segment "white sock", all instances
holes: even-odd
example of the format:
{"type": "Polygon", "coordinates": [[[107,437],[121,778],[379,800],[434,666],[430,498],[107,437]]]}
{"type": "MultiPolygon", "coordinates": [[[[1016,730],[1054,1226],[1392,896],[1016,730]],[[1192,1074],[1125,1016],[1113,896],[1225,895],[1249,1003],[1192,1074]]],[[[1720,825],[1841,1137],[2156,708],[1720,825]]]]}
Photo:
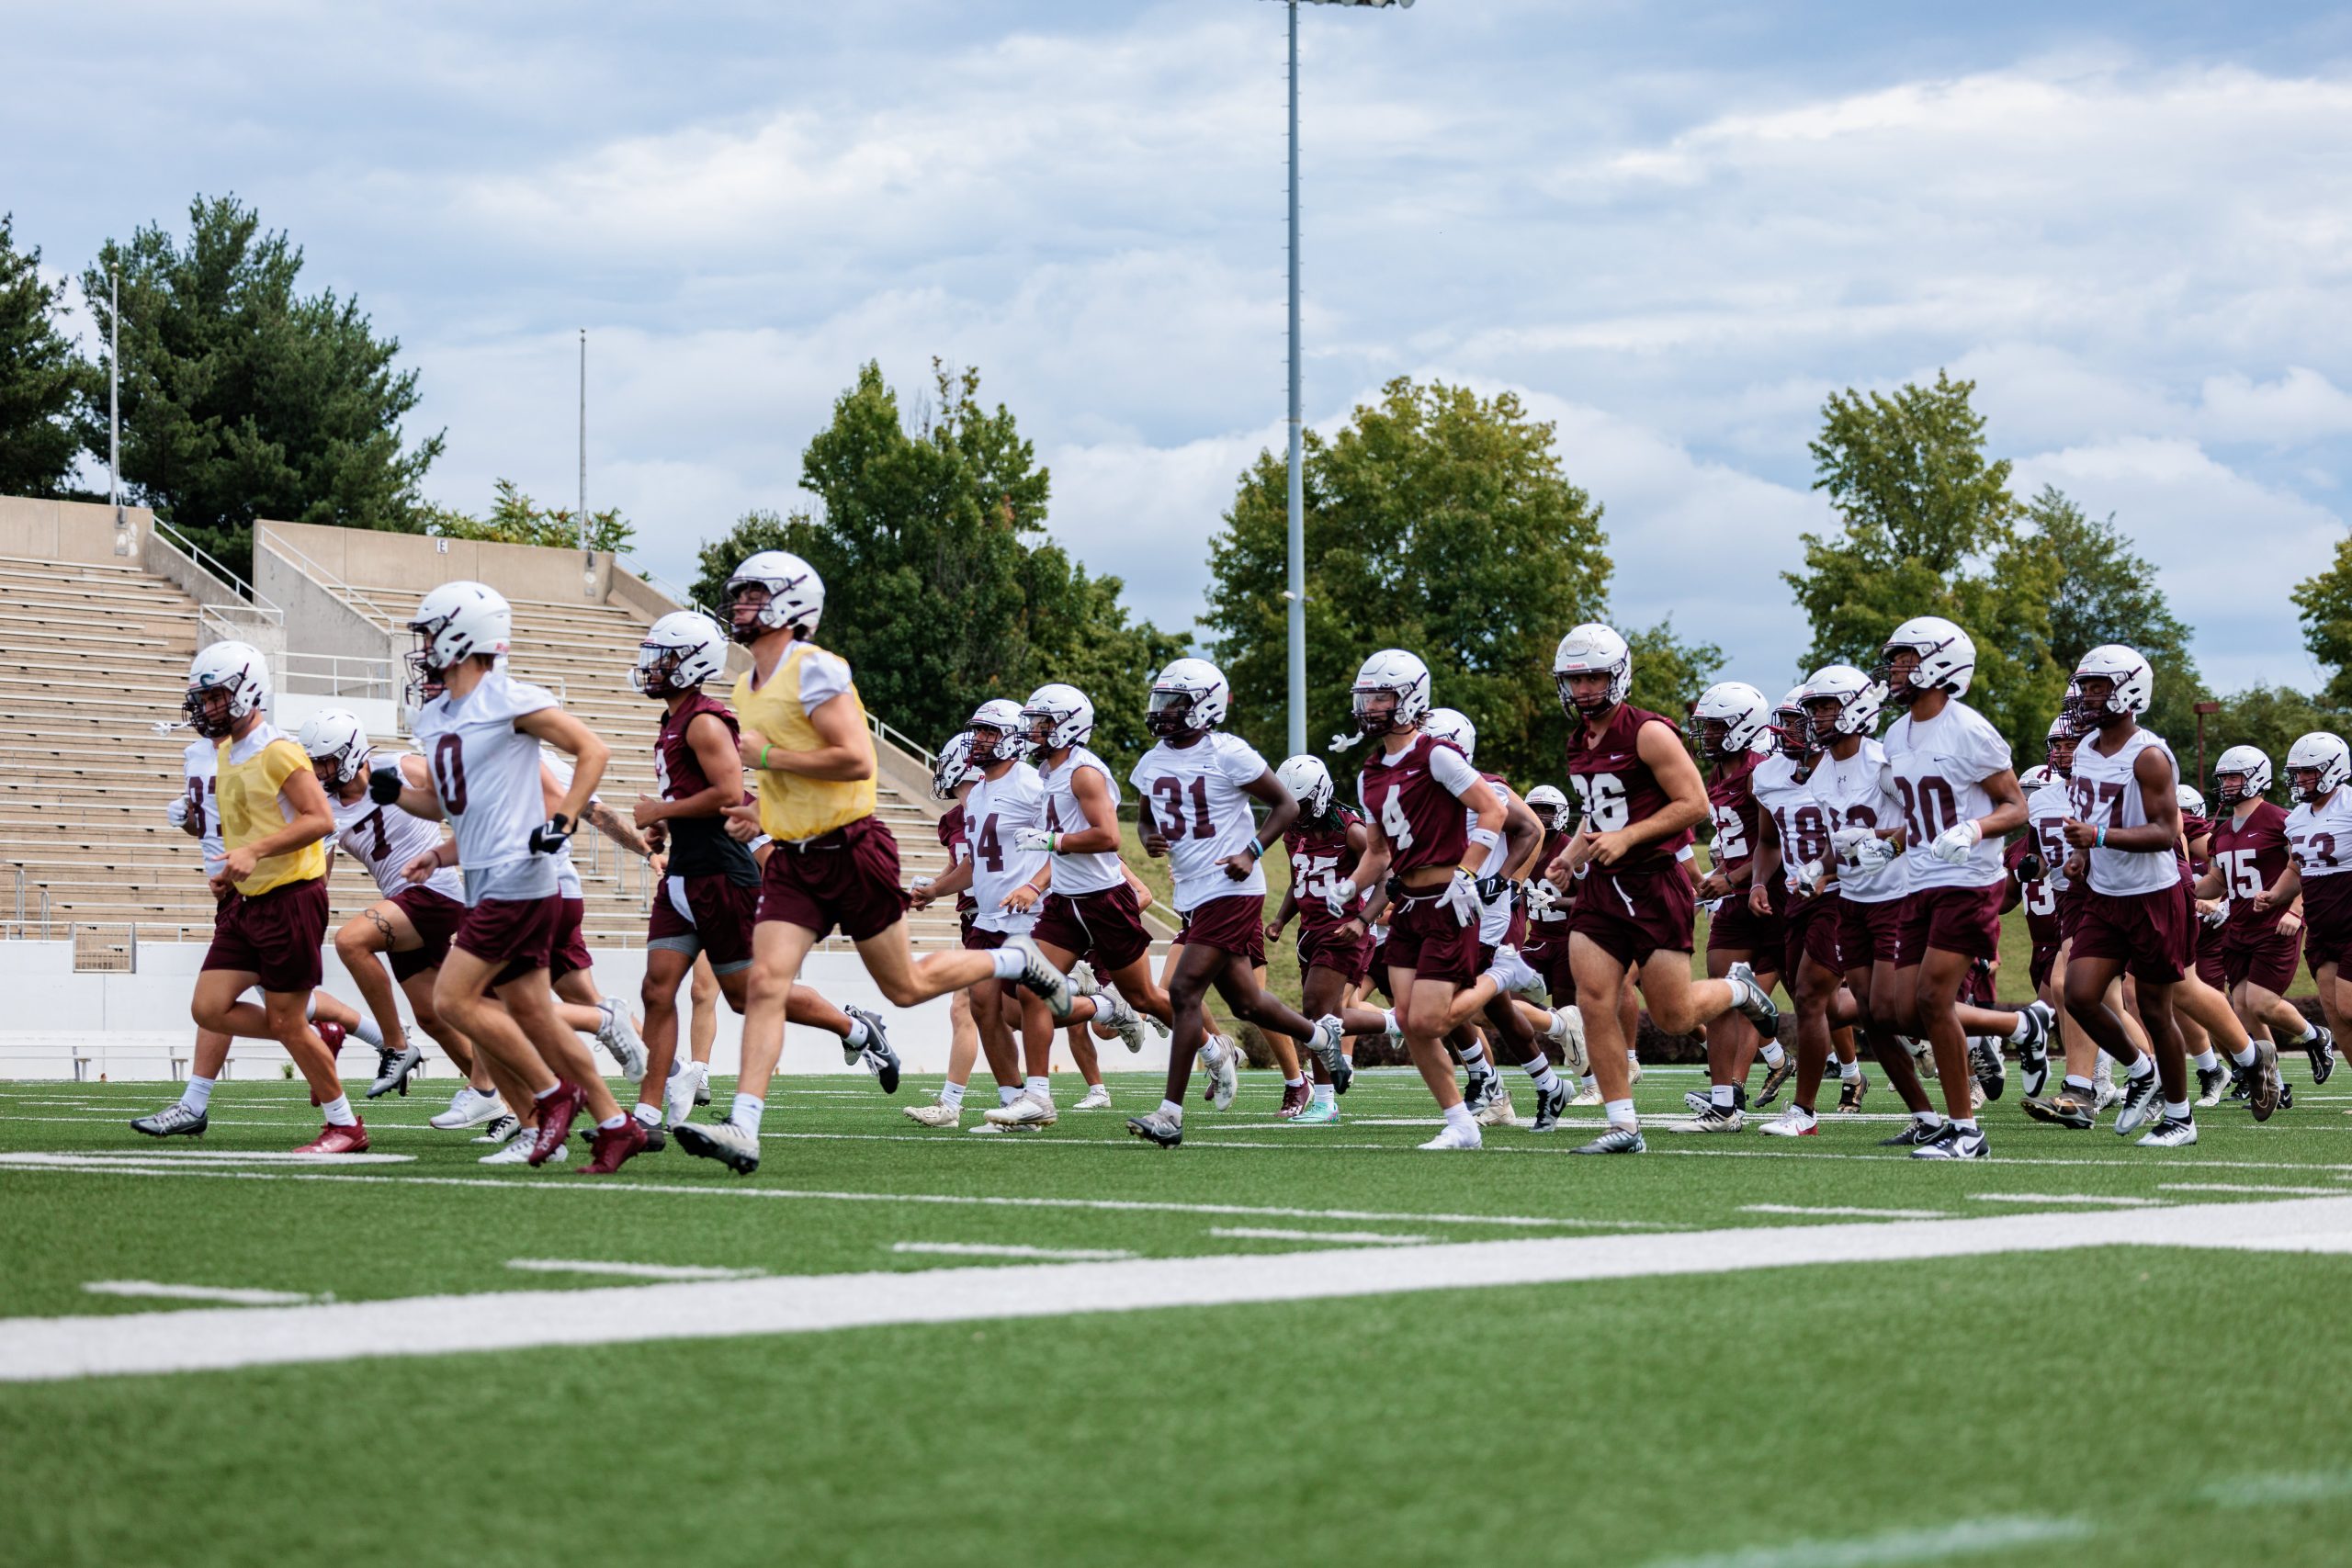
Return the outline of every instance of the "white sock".
{"type": "Polygon", "coordinates": [[[2020,1011],[2016,1016],[2016,1020],[2007,1038],[2009,1043],[2023,1043],[2030,1035],[2030,1020],[2028,1012],[2020,1011]]]}
{"type": "Polygon", "coordinates": [[[871,1032],[863,1021],[853,1016],[849,1029],[843,1036],[844,1044],[854,1047],[864,1047],[871,1040],[871,1032]]]}
{"type": "Polygon", "coordinates": [[[1160,1103],[1159,1110],[1159,1115],[1181,1124],[1183,1114],[1183,1106],[1174,1101],[1164,1100],[1160,1103]]]}
{"type": "Polygon", "coordinates": [[[613,1117],[597,1122],[598,1131],[610,1131],[622,1127],[629,1118],[616,1111],[613,1117]]]}
{"type": "Polygon", "coordinates": [[[648,1128],[655,1128],[662,1125],[663,1113],[661,1106],[646,1101],[639,1101],[634,1106],[633,1114],[636,1120],[648,1128]]]}
{"type": "Polygon", "coordinates": [[[1025,1079],[1023,1088],[1025,1094],[1044,1103],[1051,1104],[1053,1099],[1049,1078],[1042,1076],[1031,1076],[1025,1079]]]}
{"type": "Polygon", "coordinates": [[[1860,1062],[1857,1059],[1852,1061],[1845,1061],[1838,1063],[1840,1081],[1850,1081],[1860,1079],[1862,1076],[1860,1062]]]}
{"type": "Polygon", "coordinates": [[[764,1110],[764,1099],[739,1092],[734,1096],[729,1118],[730,1123],[756,1136],[759,1133],[764,1110]]]}
{"type": "Polygon", "coordinates": [[[1482,1043],[1473,1043],[1462,1048],[1461,1054],[1464,1066],[1470,1076],[1474,1077],[1483,1076],[1489,1070],[1487,1064],[1485,1048],[1482,1043]]]}
{"type": "Polygon", "coordinates": [[[2091,1082],[2069,1074],[2063,1080],[2064,1087],[2071,1090],[2086,1093],[2096,1088],[2091,1082]]]}
{"type": "Polygon", "coordinates": [[[2233,1053],[2232,1059],[2240,1068],[2252,1068],[2257,1058],[2257,1051],[2255,1044],[2250,1042],[2243,1051],[2233,1053]]]}
{"type": "Polygon", "coordinates": [[[1023,1086],[999,1084],[1000,1106],[1008,1106],[1020,1097],[1023,1091],[1023,1086]]]}
{"type": "Polygon", "coordinates": [[[2296,1038],[2294,1043],[2299,1044],[2306,1043],[2314,1038],[2318,1032],[2317,1027],[2307,1019],[2302,1021],[2302,1031],[2296,1038]]]}
{"type": "Polygon", "coordinates": [[[1629,1046],[1626,1051],[1626,1056],[1629,1066],[1638,1066],[1639,1063],[1636,1050],[1629,1046]]]}
{"type": "Polygon", "coordinates": [[[1942,1116],[1933,1109],[1917,1111],[1912,1112],[1914,1120],[1925,1126],[1933,1127],[1940,1124],[1943,1120],[1942,1116]]]}
{"type": "Polygon", "coordinates": [[[1557,1079],[1548,1057],[1539,1052],[1531,1061],[1524,1065],[1524,1069],[1533,1083],[1542,1092],[1551,1093],[1557,1084],[1557,1079]]]}
{"type": "Polygon", "coordinates": [[[1597,1090],[1597,1076],[1589,1073],[1581,1076],[1581,1088],[1588,1090],[1597,1090]]]}
{"type": "Polygon", "coordinates": [[[1016,979],[1026,971],[1026,956],[1022,950],[1007,947],[994,950],[990,954],[993,976],[999,979],[1016,979]]]}
{"type": "Polygon", "coordinates": [[[2168,1100],[2165,1103],[2165,1114],[2168,1120],[2186,1121],[2191,1118],[2191,1110],[2189,1102],[2186,1100],[2177,1102],[2168,1100]]]}
{"type": "Polygon", "coordinates": [[[1816,1113],[1809,1108],[1792,1103],[1785,1113],[1799,1117],[1808,1122],[1816,1122],[1818,1118],[1816,1113]]]}
{"type": "Polygon", "coordinates": [[[1303,1077],[1293,1077],[1284,1078],[1284,1086],[1286,1089],[1294,1090],[1302,1085],[1305,1081],[1303,1077]]]}
{"type": "Polygon", "coordinates": [[[1476,1133],[1476,1125],[1466,1102],[1458,1102],[1444,1109],[1443,1119],[1448,1127],[1462,1132],[1476,1133]]]}
{"type": "Polygon", "coordinates": [[[330,1126],[350,1126],[357,1124],[357,1119],[350,1106],[347,1096],[340,1095],[323,1107],[324,1120],[330,1126]]]}
{"type": "Polygon", "coordinates": [[[1710,1086],[1710,1098],[1712,1105],[1724,1110],[1732,1109],[1735,1104],[1734,1086],[1726,1083],[1716,1083],[1710,1086]]]}
{"type": "Polygon", "coordinates": [[[193,1075],[187,1080],[180,1100],[181,1105],[193,1111],[201,1113],[207,1111],[216,1079],[193,1075]]]}
{"type": "Polygon", "coordinates": [[[1785,1058],[1785,1051],[1776,1041],[1766,1041],[1762,1046],[1760,1054],[1769,1067],[1777,1070],[1781,1066],[1785,1058]]]}
{"type": "Polygon", "coordinates": [[[960,1110],[966,1092],[966,1085],[950,1081],[943,1084],[939,1096],[939,1102],[948,1108],[960,1110]]]}
{"type": "Polygon", "coordinates": [[[385,1043],[385,1037],[377,1022],[370,1017],[364,1015],[345,1030],[347,1034],[373,1048],[382,1049],[385,1043]]]}
{"type": "Polygon", "coordinates": [[[1973,1133],[1980,1130],[1974,1116],[1964,1118],[1954,1118],[1952,1125],[1963,1132],[1973,1133]]]}
{"type": "Polygon", "coordinates": [[[2193,1057],[2193,1064],[2199,1071],[2211,1072],[2218,1070],[2219,1063],[2217,1054],[2211,1047],[2193,1057]]]}
{"type": "Polygon", "coordinates": [[[1628,1098],[1621,1100],[1611,1100],[1605,1102],[1604,1109],[1605,1116],[1611,1127],[1633,1127],[1638,1123],[1632,1099],[1628,1098]]]}
{"type": "Polygon", "coordinates": [[[1335,1102],[1335,1088],[1328,1082],[1315,1085],[1311,1094],[1311,1102],[1317,1104],[1329,1104],[1335,1102]]]}
{"type": "Polygon", "coordinates": [[[2131,1080],[2137,1082],[2155,1073],[2156,1069],[2154,1060],[2147,1055],[2141,1055],[2134,1058],[2130,1067],[2128,1075],[2131,1080]]]}

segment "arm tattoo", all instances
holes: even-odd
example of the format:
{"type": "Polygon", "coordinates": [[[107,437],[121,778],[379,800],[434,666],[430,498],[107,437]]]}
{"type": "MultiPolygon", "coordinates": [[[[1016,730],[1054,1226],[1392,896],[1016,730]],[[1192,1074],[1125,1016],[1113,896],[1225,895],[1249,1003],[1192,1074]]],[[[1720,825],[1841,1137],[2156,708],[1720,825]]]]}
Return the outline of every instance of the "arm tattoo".
{"type": "Polygon", "coordinates": [[[619,846],[640,857],[650,854],[649,846],[630,824],[609,807],[599,801],[590,804],[587,813],[589,822],[619,846]]]}

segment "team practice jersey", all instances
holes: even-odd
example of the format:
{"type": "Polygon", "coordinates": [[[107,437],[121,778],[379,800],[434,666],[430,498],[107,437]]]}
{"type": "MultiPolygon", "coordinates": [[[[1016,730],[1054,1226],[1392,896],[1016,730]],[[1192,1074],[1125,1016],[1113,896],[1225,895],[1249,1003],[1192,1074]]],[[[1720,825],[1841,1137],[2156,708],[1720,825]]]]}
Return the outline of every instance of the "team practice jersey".
{"type": "MultiPolygon", "coordinates": [[[[2177,771],[2167,744],[2151,729],[2134,728],[2112,757],[2100,752],[2093,737],[2086,737],[2075,753],[2069,793],[2075,818],[2095,828],[2127,829],[2148,825],[2143,792],[2135,775],[2139,755],[2152,749],[2160,751],[2177,779],[2177,771]]],[[[2181,861],[2174,843],[2154,851],[2132,851],[2096,845],[2087,852],[2088,882],[2092,891],[2108,896],[2127,897],[2170,890],[2179,885],[2181,861]]]]}
{"type": "MultiPolygon", "coordinates": [[[[939,843],[947,853],[949,867],[964,863],[971,858],[967,836],[967,820],[964,804],[959,801],[949,807],[937,823],[936,831],[939,843]]],[[[957,895],[956,907],[959,913],[967,915],[977,909],[977,902],[968,889],[957,895]]]]}
{"type": "Polygon", "coordinates": [[[1393,852],[1392,873],[1462,863],[1467,844],[1464,812],[1460,796],[1481,777],[1456,748],[1426,734],[1415,734],[1404,750],[1393,756],[1376,748],[1359,774],[1359,801],[1369,820],[1378,825],[1393,852]]]}
{"type": "MultiPolygon", "coordinates": [[[[659,798],[670,802],[692,798],[713,787],[689,739],[689,729],[696,718],[707,716],[726,728],[731,755],[739,731],[734,714],[723,704],[698,690],[686,696],[673,711],[665,711],[657,732],[656,779],[659,798]]],[[[742,886],[758,882],[760,871],[749,849],[728,836],[724,816],[673,818],[662,821],[667,836],[667,874],[677,877],[721,874],[742,886]]],[[[741,775],[738,767],[725,782],[731,793],[741,775]]]]}
{"type": "MultiPolygon", "coordinates": [[[[1893,829],[1901,824],[1901,807],[1884,747],[1876,739],[1864,735],[1851,756],[1841,760],[1829,751],[1816,758],[1809,784],[1822,809],[1825,823],[1831,836],[1845,829],[1893,829]]],[[[1882,867],[1868,867],[1849,854],[1839,853],[1836,857],[1840,897],[1853,902],[1882,903],[1904,897],[1911,886],[1905,857],[1900,855],[1882,867]]]]}
{"type": "MultiPolygon", "coordinates": [[[[1713,832],[1711,851],[1714,869],[1729,876],[1752,860],[1760,829],[1761,807],[1755,793],[1754,779],[1766,757],[1762,752],[1750,751],[1732,759],[1708,790],[1713,832]]],[[[1747,889],[1736,886],[1727,898],[1746,899],[1747,889]]],[[[1710,909],[1719,909],[1725,900],[1710,900],[1710,909]]]]}
{"type": "Polygon", "coordinates": [[[1777,752],[1763,758],[1748,775],[1750,796],[1761,813],[1770,815],[1781,844],[1784,884],[1792,892],[1803,886],[1804,867],[1812,863],[1827,864],[1831,852],[1829,828],[1824,810],[1808,780],[1799,781],[1796,763],[1777,752]]]}
{"type": "MultiPolygon", "coordinates": [[[[1569,831],[1546,827],[1530,880],[1531,888],[1535,879],[1546,876],[1550,867],[1561,855],[1574,835],[1569,831]]],[[[1566,922],[1571,915],[1568,895],[1560,892],[1545,909],[1530,903],[1528,917],[1532,926],[1544,927],[1566,922]]],[[[1533,933],[1549,940],[1553,934],[1546,930],[1533,933]]]]}
{"type": "Polygon", "coordinates": [[[558,858],[531,851],[529,837],[548,818],[542,780],[542,749],[537,739],[516,728],[517,719],[557,705],[551,694],[539,686],[514,681],[503,665],[492,671],[462,701],[446,693],[423,705],[414,719],[413,737],[427,763],[432,785],[457,839],[467,902],[543,898],[558,893],[558,858]]]}
{"type": "Polygon", "coordinates": [[[2339,786],[2319,803],[2299,803],[2289,815],[2286,829],[2290,852],[2304,881],[2352,872],[2352,789],[2339,786]]]}
{"type": "Polygon", "coordinates": [[[2276,925],[2283,909],[2257,911],[2252,900],[2281,877],[2289,860],[2287,832],[2288,814],[2274,803],[2262,799],[2242,816],[2230,811],[2212,820],[2209,865],[2220,873],[2222,897],[2227,900],[2227,922],[2233,931],[2265,931],[2276,925]]]}
{"type": "Polygon", "coordinates": [[[2046,866],[2045,880],[2052,894],[2066,892],[2072,882],[2064,868],[2073,850],[2064,838],[2064,824],[2074,816],[2068,779],[2054,778],[2031,793],[2027,798],[2028,829],[2046,866]]]}
{"type": "MultiPolygon", "coordinates": [[[[1046,828],[1054,833],[1068,834],[1085,830],[1090,826],[1074,791],[1074,783],[1080,772],[1090,769],[1101,774],[1114,810],[1121,800],[1116,782],[1103,761],[1083,746],[1072,748],[1059,766],[1038,768],[1046,797],[1046,828]]],[[[1072,897],[1102,892],[1125,884],[1117,852],[1054,852],[1049,891],[1072,897]]]]}
{"type": "MultiPolygon", "coordinates": [[[[423,885],[409,882],[401,869],[420,856],[436,852],[444,838],[440,823],[413,816],[395,806],[379,806],[364,793],[356,802],[346,804],[331,791],[327,799],[334,821],[336,844],[366,866],[384,897],[390,897],[419,885],[455,899],[463,900],[463,878],[457,866],[442,866],[423,885]]],[[[400,761],[399,758],[370,752],[370,766],[400,761]]]]}
{"type": "Polygon", "coordinates": [[[1326,823],[1311,824],[1300,818],[1284,834],[1283,842],[1290,863],[1291,880],[1299,922],[1304,931],[1321,932],[1336,929],[1350,917],[1333,917],[1327,900],[1341,881],[1351,879],[1361,855],[1349,844],[1350,829],[1362,819],[1351,809],[1336,802],[1326,823]]]}
{"type": "MultiPolygon", "coordinates": [[[[1930,720],[1902,716],[1889,728],[1884,744],[1900,801],[1907,848],[1905,860],[1912,890],[1992,886],[2004,879],[2000,838],[1982,838],[1960,863],[1949,863],[1929,852],[1935,839],[1957,824],[1988,816],[1994,804],[1984,782],[2012,769],[2012,749],[1991,723],[1956,698],[1930,720]]],[[[2080,753],[2075,768],[2080,777],[2080,753]]]]}
{"type": "Polygon", "coordinates": [[[1264,895],[1266,885],[1262,867],[1254,861],[1248,875],[1238,881],[1228,876],[1220,860],[1248,852],[1258,830],[1248,786],[1267,774],[1266,763],[1256,750],[1237,736],[1213,730],[1189,747],[1179,749],[1163,740],[1142,757],[1129,776],[1165,841],[1172,871],[1174,905],[1181,915],[1215,897],[1239,895],[1264,895]]]}
{"type": "Polygon", "coordinates": [[[182,827],[192,818],[198,823],[200,847],[207,876],[219,876],[224,868],[226,851],[222,842],[217,795],[219,751],[215,741],[200,739],[190,742],[184,750],[184,793],[176,797],[166,816],[175,827],[182,827]]]}
{"type": "MultiPolygon", "coordinates": [[[[795,641],[763,684],[755,684],[756,667],[740,675],[733,689],[733,708],[742,725],[783,750],[810,752],[825,747],[809,716],[829,702],[846,701],[854,712],[857,728],[866,728],[865,714],[845,661],[808,643],[795,641]]],[[[776,841],[795,842],[819,837],[874,813],[878,781],[872,773],[861,780],[825,780],[762,769],[755,770],[762,829],[776,841]]]]}
{"type": "MultiPolygon", "coordinates": [[[[282,792],[286,781],[297,773],[311,773],[311,763],[300,745],[264,720],[243,739],[219,742],[216,795],[224,849],[235,850],[280,830],[299,814],[282,792]]],[[[289,884],[323,877],[326,868],[324,840],[314,841],[258,860],[252,873],[235,886],[242,896],[254,897],[289,884]]]]}
{"type": "MultiPolygon", "coordinates": [[[[1570,783],[1580,800],[1584,830],[1596,834],[1618,830],[1651,818],[1670,803],[1651,768],[1638,755],[1638,737],[1643,725],[1668,723],[1660,716],[1621,703],[1614,707],[1599,735],[1590,737],[1581,720],[1572,725],[1565,756],[1570,783]]],[[[1613,866],[1600,868],[1612,874],[1661,868],[1692,842],[1687,830],[1638,846],[1613,866]]]]}
{"type": "Polygon", "coordinates": [[[1018,886],[1033,877],[1046,858],[1043,850],[1023,851],[1015,846],[1018,829],[1045,826],[1045,791],[1037,770],[1026,761],[1015,761],[997,779],[981,778],[972,784],[964,802],[966,843],[972,862],[977,928],[1012,934],[1026,933],[1035,925],[1035,911],[1017,913],[1002,908],[1003,899],[1018,886]]]}

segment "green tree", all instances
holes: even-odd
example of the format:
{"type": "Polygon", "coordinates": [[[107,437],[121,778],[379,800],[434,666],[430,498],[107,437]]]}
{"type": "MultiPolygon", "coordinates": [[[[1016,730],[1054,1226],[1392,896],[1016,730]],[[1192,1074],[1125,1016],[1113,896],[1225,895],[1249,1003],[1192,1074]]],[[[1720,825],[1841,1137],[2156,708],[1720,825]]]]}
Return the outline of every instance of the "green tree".
{"type": "Polygon", "coordinates": [[[2048,604],[2051,655],[2057,671],[2071,673],[2088,649],[2112,643],[2129,645],[2149,660],[2154,672],[2154,704],[2143,721],[2167,739],[2177,753],[2193,759],[2194,704],[2204,696],[2203,685],[2188,647],[2190,629],[2172,613],[2151,564],[2139,555],[2111,517],[2096,521],[2055,487],[2046,487],[2026,506],[2032,551],[2045,558],[2057,584],[2048,604]]]}
{"type": "MultiPolygon", "coordinates": [[[[185,243],[156,225],[139,228],[127,247],[109,240],[82,280],[104,344],[112,323],[106,280],[110,267],[120,274],[124,488],[239,571],[249,571],[252,525],[261,518],[406,531],[420,526],[418,484],[444,445],[440,433],[407,444],[400,423],[417,404],[416,372],[396,369],[397,339],[379,338],[354,299],[296,291],[304,256],[281,231],[264,231],[254,210],[232,197],[192,201],[185,243]]],[[[102,411],[85,423],[85,441],[104,447],[102,411]]]]}
{"type": "Polygon", "coordinates": [[[2352,536],[2339,542],[2328,568],[2298,584],[2291,594],[2304,629],[2305,647],[2320,665],[2333,671],[2321,697],[2332,706],[2352,707],[2352,536]]]}
{"type": "MultiPolygon", "coordinates": [[[[1723,651],[1713,644],[1683,644],[1674,633],[1670,616],[1653,626],[1625,633],[1633,658],[1632,705],[1658,713],[1680,725],[1684,720],[1688,705],[1714,682],[1726,662],[1723,651]]],[[[1776,701],[1781,694],[1770,691],[1767,701],[1776,701]]]]}
{"type": "Polygon", "coordinates": [[[2011,465],[1985,456],[1983,418],[1970,405],[1973,385],[1939,373],[1933,387],[1906,384],[1893,394],[1840,391],[1826,400],[1821,434],[1809,445],[1816,464],[1815,488],[1827,493],[1844,525],[1836,537],[1803,535],[1804,568],[1783,574],[1813,629],[1803,674],[1832,661],[1875,667],[1886,637],[1907,617],[1944,615],[1970,633],[1978,655],[1968,700],[1996,725],[2023,756],[2039,755],[2048,721],[2062,699],[2066,677],[2051,658],[2050,604],[2057,587],[2057,567],[2017,526],[2024,512],[2007,488],[2011,465]]]}
{"type": "MultiPolygon", "coordinates": [[[[1551,423],[1533,419],[1512,392],[1484,399],[1465,388],[1396,378],[1329,441],[1308,432],[1304,472],[1309,748],[1349,726],[1350,686],[1363,658],[1385,646],[1409,649],[1430,664],[1435,702],[1462,710],[1478,726],[1480,764],[1514,777],[1536,778],[1556,765],[1563,726],[1548,671],[1555,643],[1573,625],[1605,615],[1611,569],[1597,502],[1566,478],[1551,423]]],[[[1284,459],[1264,451],[1239,478],[1238,493],[1211,547],[1207,625],[1234,691],[1238,726],[1262,743],[1279,745],[1287,731],[1286,486],[1284,459]]]]}
{"type": "Polygon", "coordinates": [[[47,498],[68,495],[82,441],[76,422],[84,400],[103,395],[103,386],[58,325],[66,285],[42,283],[39,271],[40,250],[16,248],[12,214],[0,212],[0,494],[47,498]]]}
{"type": "MultiPolygon", "coordinates": [[[[568,548],[581,547],[581,532],[576,510],[545,507],[521,491],[514,481],[503,478],[494,481],[492,507],[487,516],[478,517],[447,507],[426,503],[416,513],[424,533],[431,536],[568,548]]],[[[625,556],[633,552],[634,526],[615,508],[588,513],[587,547],[625,556]]]]}
{"type": "MultiPolygon", "coordinates": [[[[2269,798],[2288,805],[2284,764],[2288,749],[2303,734],[2320,730],[2344,734],[2352,716],[2322,705],[2305,694],[2286,687],[2256,686],[2221,698],[2222,710],[2207,717],[2204,776],[2192,781],[2201,789],[2210,789],[2213,761],[2229,747],[2247,744],[2260,749],[2271,761],[2275,779],[2269,798]]],[[[2184,772],[2196,766],[2193,716],[2188,743],[2178,750],[2184,772]]]]}
{"type": "Polygon", "coordinates": [[[822,502],[821,514],[754,512],[700,552],[696,598],[715,606],[734,567],[759,548],[786,548],[808,560],[829,585],[829,612],[820,640],[850,660],[867,707],[925,745],[937,745],[989,697],[1024,699],[1036,686],[1057,679],[1080,685],[1099,709],[1095,747],[1110,761],[1139,750],[1144,698],[1158,666],[1181,650],[1181,640],[1125,616],[1118,578],[1091,576],[1044,534],[1051,481],[1008,409],[980,405],[978,373],[934,365],[933,401],[910,428],[876,364],[866,364],[803,455],[802,485],[822,502]]]}

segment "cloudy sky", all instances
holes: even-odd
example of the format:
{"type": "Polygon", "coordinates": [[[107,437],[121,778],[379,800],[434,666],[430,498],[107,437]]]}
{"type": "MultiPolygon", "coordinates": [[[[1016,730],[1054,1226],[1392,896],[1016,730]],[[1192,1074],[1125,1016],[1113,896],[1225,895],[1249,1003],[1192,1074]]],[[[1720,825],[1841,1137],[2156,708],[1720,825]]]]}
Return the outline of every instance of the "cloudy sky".
{"type": "MultiPolygon", "coordinates": [[[[1791,675],[1804,629],[1774,574],[1824,521],[1804,446],[1826,392],[1953,371],[1970,378],[2022,492],[2052,482],[2137,536],[2219,685],[2313,680],[2285,592],[2342,536],[2352,446],[2352,22],[2341,6],[2169,5],[1607,4],[1571,0],[1425,0],[1410,11],[1304,10],[1307,417],[1328,429],[1386,378],[1408,373],[1519,389],[1557,429],[1568,472],[1606,504],[1622,618],[1675,617],[1767,687],[1791,675]]],[[[1283,409],[1283,13],[1266,0],[789,0],[685,6],[223,4],[17,8],[0,114],[0,200],[53,271],[76,271],[106,237],[180,215],[193,192],[237,192],[307,248],[310,282],[354,292],[423,374],[418,429],[448,429],[431,494],[479,508],[501,474],[553,499],[573,491],[577,329],[590,330],[590,500],[630,513],[653,569],[674,576],[746,507],[795,505],[798,452],[865,357],[910,388],[936,355],[979,367],[1054,470],[1054,531],[1163,625],[1187,626],[1201,605],[1207,540],[1247,459],[1279,441],[1283,409]]]]}

